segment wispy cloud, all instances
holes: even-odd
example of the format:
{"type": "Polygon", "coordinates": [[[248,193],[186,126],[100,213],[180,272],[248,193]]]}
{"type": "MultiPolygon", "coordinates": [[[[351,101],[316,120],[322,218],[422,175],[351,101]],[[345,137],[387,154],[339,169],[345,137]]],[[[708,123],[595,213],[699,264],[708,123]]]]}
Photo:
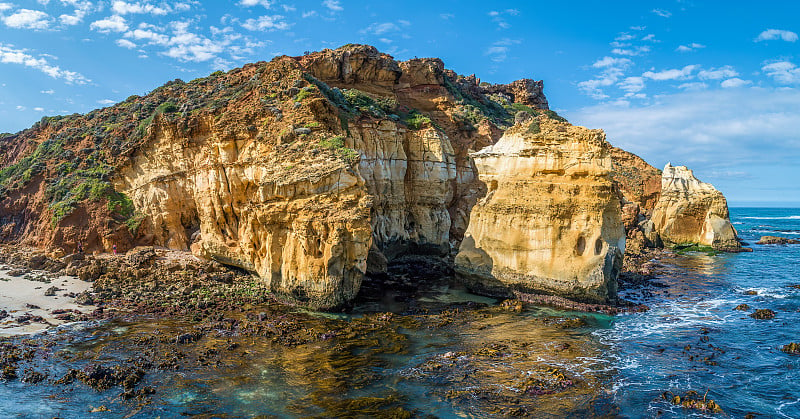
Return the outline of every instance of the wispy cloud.
{"type": "Polygon", "coordinates": [[[38,70],[53,78],[62,79],[69,84],[85,84],[91,81],[79,73],[62,69],[58,66],[50,64],[46,58],[40,57],[35,57],[27,52],[26,50],[16,49],[10,46],[0,43],[0,63],[14,64],[18,64],[38,70]]]}
{"type": "Polygon", "coordinates": [[[703,70],[699,71],[697,75],[699,79],[704,80],[715,80],[734,77],[740,74],[731,66],[727,65],[717,68],[712,68],[708,70],[703,70]]]}
{"type": "Polygon", "coordinates": [[[656,72],[654,71],[648,71],[642,74],[643,77],[658,81],[673,80],[683,80],[692,77],[692,72],[700,67],[697,65],[687,65],[680,69],[669,69],[656,72]]]}
{"type": "Polygon", "coordinates": [[[280,15],[265,15],[255,19],[247,19],[242,25],[243,28],[253,31],[266,31],[285,30],[292,26],[284,20],[284,16],[280,15]]]}
{"type": "Polygon", "coordinates": [[[493,43],[484,53],[484,55],[488,56],[492,61],[497,62],[502,62],[506,61],[508,54],[510,46],[515,45],[520,43],[522,41],[508,38],[504,38],[500,40],[493,43]]]}
{"type": "Polygon", "coordinates": [[[689,52],[694,51],[698,49],[706,48],[706,46],[698,43],[690,43],[692,44],[685,45],[681,45],[675,49],[677,50],[675,51],[682,52],[689,52]]]}
{"type": "Polygon", "coordinates": [[[340,1],[338,0],[326,0],[322,2],[323,6],[327,8],[333,12],[340,12],[344,10],[344,8],[340,5],[340,1]]]}
{"type": "Polygon", "coordinates": [[[506,9],[504,10],[494,10],[489,12],[488,14],[491,18],[492,21],[496,23],[499,29],[507,29],[512,26],[507,22],[506,17],[509,16],[516,16],[520,14],[520,11],[517,9],[506,9]]]}
{"type": "Polygon", "coordinates": [[[653,13],[661,17],[668,18],[672,16],[672,13],[666,10],[662,9],[653,9],[652,12],[653,13]]]}
{"type": "Polygon", "coordinates": [[[772,29],[767,29],[759,34],[755,41],[756,42],[766,41],[771,40],[781,40],[789,42],[796,42],[798,39],[798,34],[794,32],[786,30],[772,29]]]}

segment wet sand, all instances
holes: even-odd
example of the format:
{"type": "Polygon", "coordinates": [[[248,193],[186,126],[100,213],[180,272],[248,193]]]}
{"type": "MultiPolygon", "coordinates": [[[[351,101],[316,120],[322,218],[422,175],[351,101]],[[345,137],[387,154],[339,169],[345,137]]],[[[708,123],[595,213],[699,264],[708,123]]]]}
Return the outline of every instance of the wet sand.
{"type": "Polygon", "coordinates": [[[5,310],[9,316],[0,320],[0,336],[7,336],[37,333],[50,327],[66,323],[66,320],[60,320],[56,318],[57,314],[52,314],[52,310],[75,310],[86,313],[92,311],[95,307],[75,304],[75,296],[91,288],[91,283],[82,281],[75,277],[54,275],[43,271],[21,270],[4,265],[0,265],[0,310],[5,310]],[[46,296],[45,292],[52,287],[57,287],[53,296],[46,296]],[[18,319],[32,318],[21,323],[18,319]],[[43,320],[37,321],[37,317],[43,320]]]}

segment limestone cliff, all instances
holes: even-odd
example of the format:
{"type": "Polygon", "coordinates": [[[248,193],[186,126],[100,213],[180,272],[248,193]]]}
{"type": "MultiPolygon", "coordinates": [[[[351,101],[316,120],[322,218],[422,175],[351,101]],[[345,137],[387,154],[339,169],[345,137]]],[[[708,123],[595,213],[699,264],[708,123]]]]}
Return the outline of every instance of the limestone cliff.
{"type": "Polygon", "coordinates": [[[698,180],[686,166],[673,166],[668,163],[663,169],[661,195],[653,211],[652,220],[663,241],[667,244],[675,244],[694,243],[723,250],[731,250],[740,248],[736,233],[729,220],[729,212],[725,197],[710,184],[698,180]]]}
{"type": "Polygon", "coordinates": [[[487,185],[488,193],[473,207],[466,235],[455,261],[457,272],[469,279],[472,286],[490,294],[507,295],[510,290],[562,295],[584,301],[607,303],[616,299],[616,278],[620,270],[625,244],[625,233],[621,222],[619,201],[614,193],[610,176],[611,154],[603,132],[574,126],[547,118],[541,117],[509,129],[497,143],[472,154],[481,181],[487,185]]]}

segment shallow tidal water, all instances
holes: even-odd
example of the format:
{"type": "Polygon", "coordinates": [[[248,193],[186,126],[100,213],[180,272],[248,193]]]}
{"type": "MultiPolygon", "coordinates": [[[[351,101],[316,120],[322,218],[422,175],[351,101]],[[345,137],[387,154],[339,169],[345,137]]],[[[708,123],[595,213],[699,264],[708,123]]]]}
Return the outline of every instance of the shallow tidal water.
{"type": "Polygon", "coordinates": [[[800,289],[788,287],[800,283],[800,246],[754,245],[760,235],[800,238],[800,209],[735,209],[730,216],[742,238],[753,245],[754,253],[710,255],[699,253],[664,257],[665,273],[652,281],[660,285],[624,291],[622,297],[651,306],[648,312],[609,316],[531,307],[521,311],[486,298],[472,295],[447,278],[421,288],[409,302],[389,294],[379,299],[364,299],[351,315],[335,315],[300,312],[270,316],[267,321],[292,332],[281,337],[235,336],[221,329],[185,346],[172,344],[173,337],[194,326],[183,322],[151,319],[75,324],[36,336],[36,357],[28,366],[50,377],[38,385],[15,380],[0,383],[0,417],[257,417],[500,417],[524,414],[535,417],[743,417],[751,412],[760,417],[800,417],[800,356],[782,353],[781,346],[800,341],[800,289]],[[53,383],[71,368],[82,368],[91,363],[111,364],[139,359],[163,362],[148,369],[137,388],[152,386],[156,393],[142,399],[123,400],[118,387],[98,392],[78,381],[68,384],[53,383]],[[691,390],[718,402],[724,413],[712,414],[671,405],[662,394],[684,395],[691,390]],[[748,316],[754,309],[770,309],[777,313],[774,320],[758,320],[748,316]],[[733,310],[742,303],[752,306],[750,311],[733,310]],[[109,411],[88,413],[101,405],[109,411]]]}

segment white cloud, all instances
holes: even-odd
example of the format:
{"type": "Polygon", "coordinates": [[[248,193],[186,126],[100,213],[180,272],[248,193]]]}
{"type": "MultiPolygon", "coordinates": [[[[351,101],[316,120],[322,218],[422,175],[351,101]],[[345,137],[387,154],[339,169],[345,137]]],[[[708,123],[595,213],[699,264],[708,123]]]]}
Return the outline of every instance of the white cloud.
{"type": "Polygon", "coordinates": [[[678,86],[678,88],[683,90],[690,91],[703,90],[707,88],[708,86],[706,83],[702,82],[691,82],[689,83],[684,83],[678,86]]]}
{"type": "Polygon", "coordinates": [[[636,36],[626,33],[621,33],[616,37],[614,38],[616,42],[617,41],[626,41],[631,40],[636,38],[636,36]]]}
{"type": "Polygon", "coordinates": [[[762,66],[762,69],[768,76],[773,78],[777,82],[785,84],[793,84],[800,83],[800,69],[794,63],[787,61],[777,61],[762,66]]]}
{"type": "Polygon", "coordinates": [[[659,16],[666,18],[668,18],[672,16],[672,13],[666,10],[662,9],[653,9],[652,12],[653,13],[659,16]]]}
{"type": "Polygon", "coordinates": [[[509,49],[509,46],[518,44],[522,41],[508,38],[504,38],[500,40],[493,43],[484,53],[484,55],[489,56],[492,61],[497,62],[502,62],[506,60],[509,49]]]}
{"type": "Polygon", "coordinates": [[[702,80],[716,80],[726,78],[730,78],[738,76],[740,74],[731,66],[727,65],[719,68],[712,68],[709,70],[702,70],[698,72],[697,76],[702,80]]]}
{"type": "Polygon", "coordinates": [[[504,46],[491,46],[486,50],[484,55],[490,56],[491,60],[497,62],[501,62],[505,61],[507,57],[508,47],[504,46]]]}
{"type": "Polygon", "coordinates": [[[398,31],[400,29],[396,24],[391,22],[379,23],[375,22],[377,23],[373,23],[366,28],[360,31],[363,33],[367,33],[375,35],[379,35],[384,34],[388,32],[394,31],[398,31]]]}
{"type": "Polygon", "coordinates": [[[747,80],[745,80],[738,78],[733,78],[725,80],[720,84],[722,88],[737,88],[746,86],[752,84],[752,82],[747,80]]]}
{"type": "Polygon", "coordinates": [[[317,15],[317,12],[313,10],[311,11],[303,12],[301,16],[303,17],[301,18],[307,18],[312,17],[317,15]]]}
{"type": "Polygon", "coordinates": [[[115,101],[108,99],[101,99],[103,100],[98,100],[97,103],[101,105],[105,105],[107,106],[116,103],[115,101]]]}
{"type": "Polygon", "coordinates": [[[643,41],[660,42],[655,39],[655,35],[653,34],[649,34],[643,37],[642,38],[643,41]]]}
{"type": "MultiPolygon", "coordinates": [[[[800,158],[800,136],[797,129],[800,124],[800,89],[744,89],[718,89],[702,91],[690,91],[662,96],[656,101],[645,106],[611,107],[607,104],[596,105],[566,116],[574,123],[594,128],[603,128],[612,144],[637,154],[656,167],[662,167],[668,160],[675,164],[688,164],[701,178],[712,171],[740,170],[757,164],[782,165],[784,179],[800,179],[800,167],[796,163],[800,158]]],[[[734,189],[740,185],[730,185],[734,189]]]]}
{"type": "Polygon", "coordinates": [[[20,10],[6,17],[1,18],[8,27],[22,29],[44,29],[48,28],[52,19],[47,13],[38,10],[20,9],[20,10]]]}
{"type": "Polygon", "coordinates": [[[170,11],[169,6],[165,7],[159,7],[148,3],[136,2],[129,3],[124,1],[117,0],[112,3],[112,11],[116,14],[120,15],[131,14],[141,14],[164,15],[168,14],[170,11]]]}
{"type": "Polygon", "coordinates": [[[240,0],[239,5],[247,7],[257,6],[260,5],[268,9],[270,8],[273,2],[274,1],[268,0],[240,0]]]}
{"type": "Polygon", "coordinates": [[[87,12],[80,10],[75,10],[73,15],[65,14],[59,15],[59,19],[63,25],[73,26],[81,23],[87,12]]]}
{"type": "Polygon", "coordinates": [[[690,52],[699,49],[705,48],[707,46],[697,43],[690,43],[692,44],[685,45],[681,45],[675,49],[677,50],[675,51],[682,52],[690,52]]]}
{"type": "Polygon", "coordinates": [[[693,77],[692,76],[692,72],[700,66],[694,65],[687,65],[680,69],[671,69],[665,70],[658,72],[649,71],[645,72],[642,76],[650,79],[659,81],[672,80],[681,80],[693,77]]]}
{"type": "Polygon", "coordinates": [[[27,109],[26,107],[21,105],[17,105],[16,108],[19,111],[23,111],[27,109]]]}
{"type": "Polygon", "coordinates": [[[334,12],[339,12],[344,10],[342,6],[340,5],[340,1],[338,0],[324,0],[322,3],[325,7],[334,12]]]}
{"type": "Polygon", "coordinates": [[[291,25],[285,21],[283,16],[279,15],[274,15],[270,16],[267,15],[261,16],[257,19],[248,19],[241,25],[246,29],[253,31],[265,31],[284,30],[288,29],[291,25]]]}
{"type": "Polygon", "coordinates": [[[113,15],[105,19],[100,20],[90,23],[90,29],[96,30],[103,33],[116,32],[125,32],[128,28],[125,18],[117,15],[113,15]]]}
{"type": "Polygon", "coordinates": [[[116,42],[118,46],[129,49],[133,49],[137,47],[138,46],[134,43],[126,39],[118,39],[116,42]]]}
{"type": "Polygon", "coordinates": [[[606,56],[592,64],[592,67],[597,68],[603,68],[615,66],[615,67],[624,66],[628,66],[632,64],[631,60],[627,58],[620,58],[606,56]]]}
{"type": "Polygon", "coordinates": [[[55,93],[55,91],[51,89],[47,90],[43,90],[39,93],[51,95],[55,93]]]}
{"type": "Polygon", "coordinates": [[[618,83],[618,87],[623,90],[629,93],[635,93],[639,92],[645,88],[644,77],[626,77],[622,82],[618,83]]]}
{"type": "Polygon", "coordinates": [[[38,112],[44,112],[44,108],[40,107],[36,107],[32,109],[35,111],[38,112]]]}
{"type": "Polygon", "coordinates": [[[612,54],[630,56],[636,56],[650,51],[650,46],[639,46],[632,49],[628,48],[615,48],[611,50],[612,54]]]}
{"type": "Polygon", "coordinates": [[[791,42],[795,42],[799,39],[797,33],[787,30],[769,29],[760,33],[755,40],[755,42],[765,41],[770,40],[776,40],[780,39],[784,41],[791,42]]]}
{"type": "Polygon", "coordinates": [[[124,37],[128,38],[132,38],[138,40],[143,40],[151,44],[165,46],[169,44],[170,38],[168,35],[163,34],[147,29],[135,29],[135,30],[124,33],[124,37]]]}
{"type": "Polygon", "coordinates": [[[0,4],[0,12],[12,9],[14,7],[11,3],[7,3],[3,2],[1,3],[0,4]]]}
{"type": "Polygon", "coordinates": [[[0,63],[18,64],[36,69],[44,73],[53,78],[65,80],[69,84],[85,84],[91,81],[77,72],[60,69],[60,67],[52,65],[44,58],[37,58],[27,53],[26,50],[15,49],[0,42],[0,63]]]}

